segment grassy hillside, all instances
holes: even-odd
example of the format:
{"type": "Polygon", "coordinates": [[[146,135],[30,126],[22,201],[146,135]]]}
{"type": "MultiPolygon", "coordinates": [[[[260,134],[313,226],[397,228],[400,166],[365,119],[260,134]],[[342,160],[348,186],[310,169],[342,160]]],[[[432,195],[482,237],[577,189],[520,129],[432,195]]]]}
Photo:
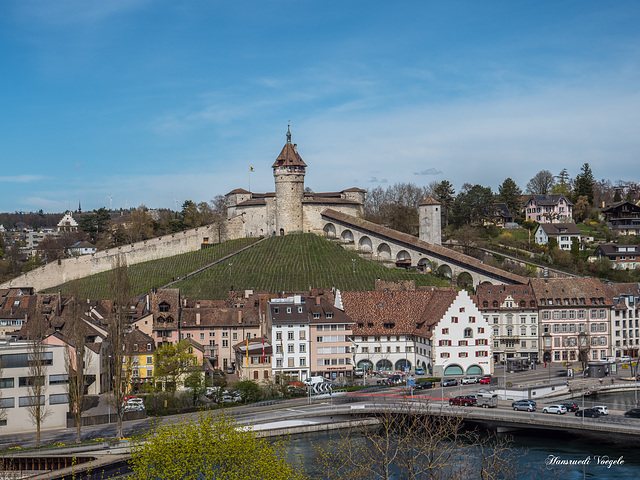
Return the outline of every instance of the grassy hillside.
{"type": "MultiPolygon", "coordinates": [[[[388,268],[378,263],[362,259],[355,254],[313,234],[302,234],[268,238],[263,242],[217,265],[173,285],[190,298],[213,299],[224,299],[232,287],[237,290],[248,289],[277,291],[301,291],[310,288],[329,288],[334,286],[343,290],[373,290],[377,278],[388,280],[401,280],[415,279],[417,285],[447,285],[443,281],[432,276],[410,271],[388,268]]],[[[129,266],[129,276],[134,296],[146,294],[154,287],[160,287],[199,268],[255,242],[255,239],[239,239],[202,250],[154,261],[129,266]]],[[[82,280],[83,294],[92,299],[108,298],[108,271],[82,280]]],[[[68,284],[49,290],[67,292],[68,284]]]]}
{"type": "MultiPolygon", "coordinates": [[[[154,287],[160,287],[170,282],[175,278],[181,277],[255,242],[258,239],[240,239],[212,246],[205,249],[157,260],[128,266],[129,278],[132,290],[132,295],[137,296],[148,292],[154,287]]],[[[102,299],[109,297],[109,271],[81,279],[82,292],[87,298],[102,299]]],[[[67,283],[61,286],[48,289],[47,292],[56,292],[60,289],[63,293],[68,293],[69,284],[67,283]]]]}
{"type": "Polygon", "coordinates": [[[319,288],[337,287],[342,290],[373,290],[377,277],[388,280],[407,279],[415,279],[417,285],[447,285],[443,281],[429,275],[397,269],[391,269],[374,262],[362,259],[353,252],[347,251],[321,237],[311,234],[302,234],[273,237],[219,265],[179,282],[175,286],[180,288],[182,292],[192,298],[213,299],[225,298],[228,290],[232,287],[237,290],[250,289],[272,291],[302,291],[310,287],[319,288]]]}

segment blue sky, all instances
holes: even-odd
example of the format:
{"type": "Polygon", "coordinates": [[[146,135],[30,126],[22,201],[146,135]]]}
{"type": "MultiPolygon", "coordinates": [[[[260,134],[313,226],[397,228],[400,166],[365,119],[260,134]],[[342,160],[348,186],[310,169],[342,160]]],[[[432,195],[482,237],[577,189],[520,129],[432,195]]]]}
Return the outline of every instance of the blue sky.
{"type": "Polygon", "coordinates": [[[7,0],[0,2],[0,154],[4,168],[0,175],[0,211],[62,211],[82,203],[83,211],[112,204],[114,208],[142,205],[173,208],[186,200],[205,201],[238,187],[249,188],[249,165],[252,191],[274,191],[271,165],[283,146],[288,121],[307,168],[306,185],[317,191],[333,191],[356,186],[367,188],[407,181],[422,185],[446,179],[458,190],[465,181],[494,188],[511,176],[522,188],[542,168],[557,174],[565,167],[573,177],[587,161],[597,178],[639,180],[640,120],[640,3],[633,1],[486,1],[404,1],[220,1],[84,0],[55,1],[7,0]]]}

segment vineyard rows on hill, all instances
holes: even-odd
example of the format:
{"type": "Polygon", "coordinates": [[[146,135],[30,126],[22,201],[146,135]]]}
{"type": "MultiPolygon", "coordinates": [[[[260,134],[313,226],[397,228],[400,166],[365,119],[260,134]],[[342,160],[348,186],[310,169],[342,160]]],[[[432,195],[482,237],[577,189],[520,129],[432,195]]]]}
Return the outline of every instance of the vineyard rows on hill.
{"type": "Polygon", "coordinates": [[[386,267],[376,262],[363,259],[354,252],[346,250],[321,237],[311,234],[302,234],[272,237],[224,262],[191,277],[176,283],[173,287],[180,288],[181,293],[191,298],[212,299],[224,299],[229,289],[241,290],[248,289],[268,291],[275,293],[281,291],[303,291],[311,288],[329,288],[334,287],[344,290],[374,290],[377,277],[386,280],[415,280],[418,286],[435,285],[443,286],[448,284],[433,276],[417,272],[386,267]]]}
{"type": "MultiPolygon", "coordinates": [[[[137,296],[149,293],[152,288],[157,288],[165,285],[192,272],[241,249],[257,241],[256,237],[236,240],[210,246],[200,250],[162,259],[132,265],[128,267],[132,296],[137,296]]],[[[109,298],[109,272],[103,272],[80,280],[81,288],[83,295],[92,299],[102,299],[109,298]]],[[[69,291],[69,282],[60,286],[49,289],[46,292],[56,292],[60,289],[64,295],[69,291]]]]}

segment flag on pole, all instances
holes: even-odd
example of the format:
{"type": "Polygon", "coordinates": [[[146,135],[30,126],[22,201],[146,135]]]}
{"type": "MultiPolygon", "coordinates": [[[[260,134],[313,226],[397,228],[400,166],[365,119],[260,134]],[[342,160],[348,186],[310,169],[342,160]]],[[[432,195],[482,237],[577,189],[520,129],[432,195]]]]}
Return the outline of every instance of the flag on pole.
{"type": "Polygon", "coordinates": [[[265,350],[264,337],[263,335],[262,340],[263,353],[262,360],[263,365],[265,362],[265,350]]]}
{"type": "Polygon", "coordinates": [[[254,168],[252,166],[248,167],[250,168],[250,172],[254,172],[254,168]]]}
{"type": "Polygon", "coordinates": [[[247,368],[249,365],[249,339],[247,336],[246,343],[246,356],[247,368]]]}

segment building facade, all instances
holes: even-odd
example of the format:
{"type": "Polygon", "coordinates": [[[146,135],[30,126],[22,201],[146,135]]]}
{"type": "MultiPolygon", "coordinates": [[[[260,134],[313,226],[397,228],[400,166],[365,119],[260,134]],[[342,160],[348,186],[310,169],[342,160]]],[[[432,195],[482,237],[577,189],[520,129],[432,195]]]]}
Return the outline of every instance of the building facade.
{"type": "Polygon", "coordinates": [[[532,195],[524,206],[526,220],[535,221],[539,223],[568,223],[573,221],[572,212],[573,205],[563,194],[552,194],[548,195],[532,195]]]}

